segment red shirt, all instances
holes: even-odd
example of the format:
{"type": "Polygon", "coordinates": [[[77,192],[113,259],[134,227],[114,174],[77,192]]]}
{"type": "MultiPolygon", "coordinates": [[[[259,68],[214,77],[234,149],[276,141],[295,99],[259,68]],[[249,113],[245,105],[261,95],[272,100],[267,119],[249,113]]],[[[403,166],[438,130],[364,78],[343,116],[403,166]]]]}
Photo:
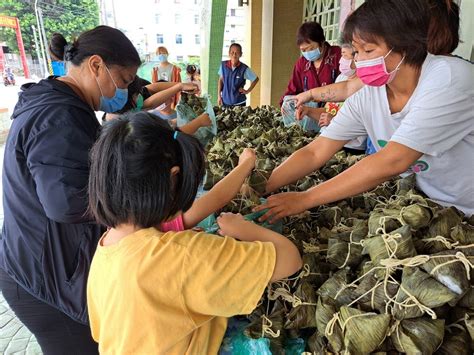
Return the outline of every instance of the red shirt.
{"type": "Polygon", "coordinates": [[[339,63],[341,56],[341,48],[337,46],[329,46],[329,49],[324,56],[320,67],[317,71],[313,63],[304,58],[303,56],[299,58],[294,67],[292,75],[287,88],[284,94],[280,100],[280,107],[282,104],[284,96],[291,95],[295,95],[313,88],[320,87],[334,83],[339,73],[339,63]]]}

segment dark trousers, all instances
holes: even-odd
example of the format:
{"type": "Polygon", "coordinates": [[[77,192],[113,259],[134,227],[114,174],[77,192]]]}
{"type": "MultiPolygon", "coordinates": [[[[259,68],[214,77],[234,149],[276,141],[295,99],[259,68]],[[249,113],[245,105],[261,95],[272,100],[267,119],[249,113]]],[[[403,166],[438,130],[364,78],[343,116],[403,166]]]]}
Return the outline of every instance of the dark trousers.
{"type": "Polygon", "coordinates": [[[26,291],[11,278],[4,270],[0,268],[0,289],[5,299],[18,318],[35,336],[42,350],[45,355],[57,355],[74,354],[81,355],[98,354],[98,344],[92,339],[91,332],[89,327],[75,321],[57,309],[37,299],[26,291]]]}

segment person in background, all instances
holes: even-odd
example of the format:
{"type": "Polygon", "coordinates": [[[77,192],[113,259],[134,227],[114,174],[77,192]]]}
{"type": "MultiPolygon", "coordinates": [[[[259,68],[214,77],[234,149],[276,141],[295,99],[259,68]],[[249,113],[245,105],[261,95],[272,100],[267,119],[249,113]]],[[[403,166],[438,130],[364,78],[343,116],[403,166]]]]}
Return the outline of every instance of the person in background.
{"type": "Polygon", "coordinates": [[[186,67],[186,77],[185,82],[191,83],[195,84],[198,88],[198,90],[194,93],[199,96],[201,92],[201,82],[200,75],[196,66],[191,64],[186,67]]]}
{"type": "Polygon", "coordinates": [[[300,26],[297,32],[297,37],[296,44],[298,45],[302,55],[295,64],[294,69],[286,90],[280,101],[280,106],[282,106],[286,96],[291,96],[299,94],[313,88],[322,87],[334,83],[339,73],[339,63],[341,56],[341,48],[337,46],[332,46],[326,41],[323,29],[318,22],[306,22],[300,26]]]}
{"type": "Polygon", "coordinates": [[[107,26],[99,26],[82,34],[72,43],[67,45],[58,56],[69,62],[67,75],[58,78],[52,77],[24,85],[12,116],[12,122],[5,148],[2,183],[3,187],[4,223],[0,240],[0,287],[3,296],[20,321],[34,334],[44,354],[98,354],[97,345],[91,337],[86,302],[86,284],[90,263],[100,237],[105,229],[86,213],[88,204],[87,185],[89,173],[89,152],[99,133],[100,126],[94,111],[114,112],[122,108],[127,100],[127,88],[134,79],[141,60],[132,43],[121,31],[107,26]]]}
{"type": "MultiPolygon", "coordinates": [[[[320,112],[321,109],[304,105],[300,105],[297,109],[296,116],[298,120],[306,116],[308,116],[314,120],[318,121],[318,124],[321,128],[321,133],[329,125],[331,121],[336,115],[343,103],[341,102],[329,102],[325,104],[324,112],[320,112]]],[[[352,79],[356,77],[356,73],[352,45],[348,43],[344,43],[341,47],[341,51],[342,55],[339,64],[340,75],[336,78],[336,83],[352,79]]],[[[367,140],[365,136],[362,136],[346,144],[343,149],[347,153],[358,155],[365,154],[367,149],[367,140]]]]}
{"type": "Polygon", "coordinates": [[[444,206],[454,206],[469,216],[474,213],[474,186],[472,182],[472,167],[474,163],[474,145],[473,112],[474,90],[472,84],[474,80],[474,67],[466,61],[450,56],[428,54],[429,27],[431,20],[429,4],[426,0],[367,0],[347,18],[344,30],[344,39],[351,42],[356,52],[356,64],[357,76],[365,84],[364,88],[348,99],[326,130],[310,144],[296,152],[272,173],[267,184],[268,193],[297,180],[324,165],[347,141],[364,134],[370,137],[377,151],[374,155],[368,156],[337,176],[302,193],[287,193],[270,196],[265,204],[258,206],[257,210],[270,209],[262,219],[275,221],[286,216],[300,213],[309,208],[336,201],[365,192],[395,176],[407,173],[415,173],[417,187],[432,200],[444,206]]]}
{"type": "MultiPolygon", "coordinates": [[[[89,182],[90,210],[98,222],[111,227],[100,240],[92,262],[87,289],[92,336],[98,342],[100,353],[115,354],[135,353],[146,354],[217,354],[227,326],[227,318],[239,314],[249,314],[254,310],[269,283],[292,275],[302,267],[302,261],[297,248],[288,238],[244,219],[242,215],[227,213],[218,218],[220,236],[190,230],[164,232],[160,227],[162,223],[174,219],[176,215],[187,212],[192,205],[205,171],[205,157],[201,146],[195,138],[172,130],[165,122],[151,118],[149,113],[139,112],[107,123],[91,153],[91,172],[89,182]],[[136,162],[131,169],[128,162],[136,162]]],[[[255,166],[255,154],[245,154],[238,161],[248,173],[255,166]]]]}
{"type": "MultiPolygon", "coordinates": [[[[156,51],[156,58],[159,62],[158,66],[153,67],[152,72],[152,84],[160,81],[173,82],[181,82],[181,69],[177,66],[169,62],[168,59],[169,54],[167,48],[163,46],[159,46],[156,51]]],[[[180,96],[178,92],[175,96],[172,103],[173,108],[177,105],[180,96]]]]}
{"type": "Polygon", "coordinates": [[[66,75],[67,70],[66,70],[64,58],[60,56],[64,53],[64,48],[67,44],[67,42],[63,35],[59,33],[53,33],[49,43],[48,48],[52,62],[51,64],[54,76],[62,76],[66,75]]]}
{"type": "Polygon", "coordinates": [[[229,48],[229,60],[222,62],[218,72],[219,77],[218,84],[218,105],[231,106],[246,106],[246,95],[250,93],[259,81],[258,76],[245,63],[239,62],[242,55],[242,49],[241,45],[237,43],[233,43],[229,48]],[[251,83],[247,90],[244,87],[248,79],[251,83]]]}
{"type": "MultiPolygon", "coordinates": [[[[428,52],[435,55],[452,56],[452,54],[459,44],[460,19],[459,15],[460,9],[456,2],[452,0],[426,0],[430,13],[430,22],[427,37],[427,48],[428,52]]],[[[323,102],[328,100],[333,101],[343,101],[362,88],[365,84],[356,76],[346,81],[340,82],[323,87],[312,89],[301,93],[296,96],[296,106],[298,107],[308,102],[313,101],[323,102]]],[[[368,145],[372,143],[368,140],[368,145]]]]}

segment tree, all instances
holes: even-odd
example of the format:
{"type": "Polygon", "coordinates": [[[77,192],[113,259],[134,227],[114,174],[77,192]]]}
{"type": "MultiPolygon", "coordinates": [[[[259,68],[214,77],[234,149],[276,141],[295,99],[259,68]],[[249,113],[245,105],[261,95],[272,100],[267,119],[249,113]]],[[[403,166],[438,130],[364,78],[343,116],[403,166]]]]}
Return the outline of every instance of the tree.
{"type": "MultiPolygon", "coordinates": [[[[70,41],[84,31],[93,28],[99,24],[99,12],[98,5],[96,0],[38,0],[38,6],[42,9],[43,15],[43,20],[47,38],[49,39],[54,32],[58,32],[64,35],[68,41],[70,41]]],[[[37,27],[34,4],[34,0],[0,0],[0,14],[19,18],[22,35],[26,52],[36,58],[36,52],[34,46],[34,38],[31,26],[37,27]]],[[[0,27],[0,42],[5,41],[10,48],[12,52],[18,53],[18,48],[15,33],[13,29],[0,27]]]]}

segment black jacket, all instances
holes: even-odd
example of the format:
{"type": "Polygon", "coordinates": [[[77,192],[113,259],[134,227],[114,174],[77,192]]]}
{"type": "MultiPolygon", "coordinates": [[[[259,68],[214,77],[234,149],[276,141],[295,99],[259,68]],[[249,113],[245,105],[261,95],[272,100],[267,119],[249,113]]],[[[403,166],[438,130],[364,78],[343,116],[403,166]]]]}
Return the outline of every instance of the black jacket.
{"type": "Polygon", "coordinates": [[[37,298],[57,308],[79,322],[87,324],[86,285],[90,263],[103,229],[86,216],[89,166],[88,154],[99,133],[100,126],[92,109],[77,96],[71,88],[62,82],[51,77],[36,84],[24,84],[12,117],[13,121],[6,143],[3,170],[3,189],[4,223],[0,239],[0,266],[18,283],[37,298]]]}

